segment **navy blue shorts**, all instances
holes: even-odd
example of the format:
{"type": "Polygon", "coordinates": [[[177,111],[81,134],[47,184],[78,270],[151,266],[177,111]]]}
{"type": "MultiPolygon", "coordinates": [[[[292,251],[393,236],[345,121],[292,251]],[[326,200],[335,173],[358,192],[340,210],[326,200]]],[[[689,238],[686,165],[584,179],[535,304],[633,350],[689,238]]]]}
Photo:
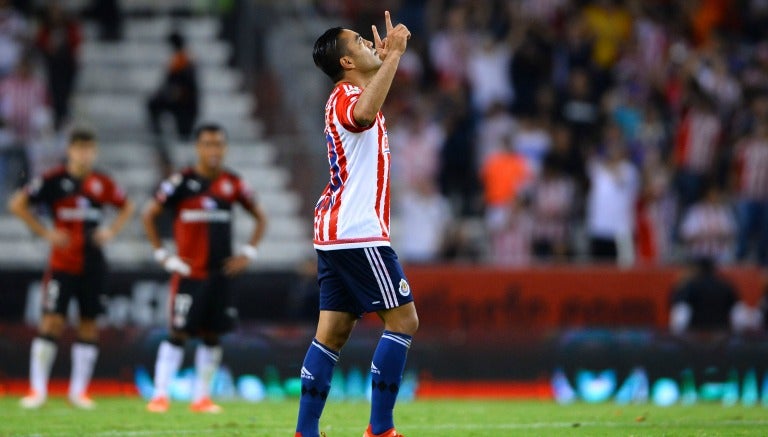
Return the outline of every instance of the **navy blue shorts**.
{"type": "Polygon", "coordinates": [[[360,317],[364,313],[389,309],[401,306],[413,301],[412,293],[394,250],[387,246],[331,250],[325,251],[317,250],[318,258],[318,283],[320,287],[320,309],[352,313],[360,317]]]}

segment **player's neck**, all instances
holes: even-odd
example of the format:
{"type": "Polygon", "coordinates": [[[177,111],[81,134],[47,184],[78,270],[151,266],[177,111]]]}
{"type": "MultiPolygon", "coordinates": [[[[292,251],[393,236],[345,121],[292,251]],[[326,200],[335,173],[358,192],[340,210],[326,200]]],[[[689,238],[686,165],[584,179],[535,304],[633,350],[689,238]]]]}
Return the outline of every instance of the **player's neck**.
{"type": "Polygon", "coordinates": [[[356,71],[352,71],[348,71],[344,78],[337,83],[337,85],[340,83],[350,83],[362,89],[364,89],[367,85],[372,79],[375,74],[375,70],[369,74],[367,74],[356,71]]]}
{"type": "Polygon", "coordinates": [[[86,177],[91,171],[91,169],[84,167],[77,166],[71,163],[67,163],[66,170],[68,174],[76,179],[82,179],[86,177]]]}
{"type": "Polygon", "coordinates": [[[221,172],[221,168],[210,168],[202,165],[198,163],[195,167],[195,172],[199,175],[206,179],[213,179],[217,177],[221,172]]]}

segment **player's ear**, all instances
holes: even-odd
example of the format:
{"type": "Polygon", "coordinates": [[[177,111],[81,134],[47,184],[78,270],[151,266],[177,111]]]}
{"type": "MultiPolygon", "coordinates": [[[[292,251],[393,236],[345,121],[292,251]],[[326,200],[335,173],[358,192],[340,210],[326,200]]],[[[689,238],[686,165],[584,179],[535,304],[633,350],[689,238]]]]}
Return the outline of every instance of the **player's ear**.
{"type": "Polygon", "coordinates": [[[355,67],[353,59],[349,56],[342,56],[339,61],[341,65],[344,70],[350,70],[354,68],[355,67]]]}

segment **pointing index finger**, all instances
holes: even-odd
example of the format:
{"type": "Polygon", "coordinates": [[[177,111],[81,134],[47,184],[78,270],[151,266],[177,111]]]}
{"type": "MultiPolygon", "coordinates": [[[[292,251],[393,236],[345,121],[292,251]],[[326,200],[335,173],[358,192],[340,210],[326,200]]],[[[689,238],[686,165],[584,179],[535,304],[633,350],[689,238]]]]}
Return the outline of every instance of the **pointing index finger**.
{"type": "Polygon", "coordinates": [[[388,34],[393,30],[393,27],[389,11],[385,11],[385,20],[386,30],[388,34]]]}
{"type": "Polygon", "coordinates": [[[382,46],[382,42],[379,34],[375,25],[372,25],[372,30],[374,41],[374,43],[376,48],[380,48],[382,46]]]}

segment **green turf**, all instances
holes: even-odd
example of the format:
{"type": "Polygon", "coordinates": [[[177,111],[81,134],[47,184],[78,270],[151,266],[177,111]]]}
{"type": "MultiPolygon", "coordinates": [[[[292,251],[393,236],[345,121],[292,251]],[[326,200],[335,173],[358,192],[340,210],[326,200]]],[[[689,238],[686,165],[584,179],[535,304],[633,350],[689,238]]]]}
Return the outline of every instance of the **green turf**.
{"type": "MultiPolygon", "coordinates": [[[[395,414],[400,432],[409,437],[492,436],[768,436],[768,410],[761,407],[724,407],[717,405],[680,406],[665,408],[646,406],[587,405],[579,404],[565,407],[545,402],[420,401],[399,405],[395,414]]],[[[100,399],[98,408],[93,411],[76,411],[60,399],[53,399],[39,411],[24,411],[19,408],[15,398],[0,398],[0,436],[176,436],[193,435],[216,436],[292,436],[297,406],[297,401],[253,403],[224,402],[225,412],[219,415],[196,415],[187,411],[183,403],[175,403],[169,413],[162,415],[146,413],[140,399],[114,398],[100,399]]],[[[329,403],[320,428],[331,437],[360,437],[367,422],[368,408],[366,403],[329,403]]]]}

